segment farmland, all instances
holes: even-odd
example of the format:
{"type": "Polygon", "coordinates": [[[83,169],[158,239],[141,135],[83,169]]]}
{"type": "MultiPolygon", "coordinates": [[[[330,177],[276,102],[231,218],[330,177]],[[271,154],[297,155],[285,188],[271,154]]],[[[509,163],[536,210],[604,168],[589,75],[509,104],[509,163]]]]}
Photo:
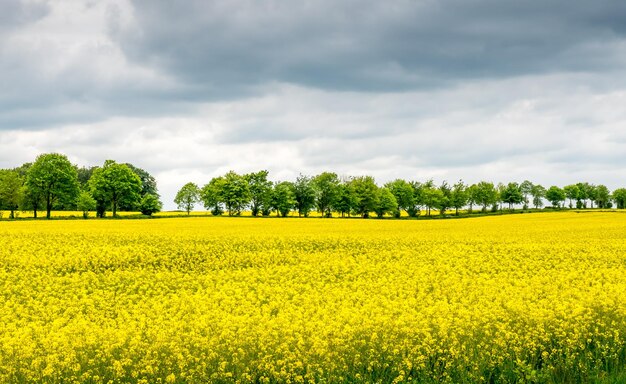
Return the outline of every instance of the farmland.
{"type": "Polygon", "coordinates": [[[602,212],[578,213],[568,212],[428,221],[272,218],[268,219],[212,217],[168,218],[149,220],[0,221],[0,382],[296,382],[585,382],[612,378],[626,361],[626,214],[602,212]]]}

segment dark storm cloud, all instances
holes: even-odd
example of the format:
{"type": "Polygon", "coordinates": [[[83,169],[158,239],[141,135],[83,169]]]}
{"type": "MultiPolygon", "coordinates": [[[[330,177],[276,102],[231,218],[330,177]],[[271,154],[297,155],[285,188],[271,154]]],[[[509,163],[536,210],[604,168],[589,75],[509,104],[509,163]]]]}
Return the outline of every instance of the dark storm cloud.
{"type": "Polygon", "coordinates": [[[390,1],[319,1],[313,2],[236,0],[222,1],[141,1],[133,0],[135,23],[123,28],[112,17],[111,32],[130,60],[161,69],[185,83],[201,84],[207,91],[194,96],[209,98],[221,93],[228,95],[245,91],[248,87],[270,82],[283,82],[330,90],[391,91],[445,86],[463,79],[492,78],[566,71],[602,71],[620,69],[624,62],[622,42],[626,33],[626,3],[619,1],[570,2],[566,0],[506,2],[496,0],[390,1]]]}

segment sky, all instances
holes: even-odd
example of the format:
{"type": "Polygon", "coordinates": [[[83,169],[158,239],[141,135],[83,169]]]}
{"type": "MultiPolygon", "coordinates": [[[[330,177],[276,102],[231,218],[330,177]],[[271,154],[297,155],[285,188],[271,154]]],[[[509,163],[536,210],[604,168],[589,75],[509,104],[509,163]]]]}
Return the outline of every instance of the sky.
{"type": "Polygon", "coordinates": [[[395,179],[476,182],[483,180],[502,182],[530,180],[547,186],[586,181],[614,188],[626,186],[626,4],[621,0],[574,2],[567,0],[504,1],[500,0],[266,0],[149,0],[0,0],[0,168],[11,168],[34,160],[40,153],[61,152],[79,166],[101,165],[107,159],[131,163],[155,175],[165,209],[175,209],[173,199],[178,188],[190,181],[201,185],[231,170],[241,173],[267,169],[272,180],[293,180],[300,174],[312,175],[329,170],[342,176],[373,175],[379,184],[395,179]]]}

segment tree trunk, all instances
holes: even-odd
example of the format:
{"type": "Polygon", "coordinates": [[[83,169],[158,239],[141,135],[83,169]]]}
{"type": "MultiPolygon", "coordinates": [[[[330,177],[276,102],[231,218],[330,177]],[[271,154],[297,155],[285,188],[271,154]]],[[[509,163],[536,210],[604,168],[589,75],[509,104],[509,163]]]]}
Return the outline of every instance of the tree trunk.
{"type": "Polygon", "coordinates": [[[46,218],[49,219],[50,219],[51,215],[51,197],[48,193],[46,200],[46,218]]]}

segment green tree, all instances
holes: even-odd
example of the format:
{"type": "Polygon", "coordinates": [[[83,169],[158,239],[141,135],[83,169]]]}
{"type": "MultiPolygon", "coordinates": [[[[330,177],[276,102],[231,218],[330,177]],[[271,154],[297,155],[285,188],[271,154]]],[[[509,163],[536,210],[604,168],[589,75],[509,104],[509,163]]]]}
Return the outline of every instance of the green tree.
{"type": "Polygon", "coordinates": [[[338,185],[338,191],[337,198],[333,207],[334,210],[340,213],[343,218],[347,213],[348,217],[356,209],[357,203],[357,199],[356,194],[354,190],[353,185],[350,181],[345,181],[338,185]]]}
{"type": "MultiPolygon", "coordinates": [[[[69,204],[73,202],[78,194],[78,186],[76,169],[69,161],[65,155],[54,153],[39,155],[28,171],[25,183],[30,195],[40,197],[44,201],[46,209],[46,216],[49,220],[53,204],[57,202],[69,204]]],[[[33,216],[37,216],[36,209],[33,216]]]]}
{"type": "Polygon", "coordinates": [[[113,217],[117,216],[118,207],[121,205],[134,207],[140,202],[141,196],[141,180],[127,165],[117,163],[112,160],[106,160],[103,166],[95,169],[89,182],[92,195],[96,201],[111,203],[113,217]]]}
{"type": "MultiPolygon", "coordinates": [[[[433,186],[426,186],[422,189],[421,198],[422,196],[422,201],[427,210],[427,215],[430,216],[432,209],[437,209],[442,203],[445,198],[444,194],[441,189],[437,188],[433,186]]],[[[447,203],[443,203],[443,205],[447,205],[447,203]]]]}
{"type": "Polygon", "coordinates": [[[96,201],[88,191],[84,190],[79,195],[76,202],[77,209],[82,212],[83,218],[86,219],[88,218],[89,212],[96,209],[96,201]]]}
{"type": "Polygon", "coordinates": [[[411,205],[407,207],[407,212],[410,217],[418,217],[421,213],[421,209],[423,205],[422,192],[424,188],[424,184],[416,181],[409,182],[412,189],[412,196],[413,196],[411,205]]]}
{"type": "Polygon", "coordinates": [[[369,176],[362,176],[358,177],[354,177],[350,182],[352,185],[354,191],[356,204],[354,210],[356,214],[360,215],[364,218],[368,218],[370,213],[374,211],[378,205],[378,187],[375,182],[373,177],[369,176]]]}
{"type": "Polygon", "coordinates": [[[472,184],[467,188],[468,198],[467,205],[468,203],[468,213],[472,213],[474,204],[478,204],[479,189],[477,185],[478,184],[472,184]]]}
{"type": "Polygon", "coordinates": [[[397,206],[395,212],[398,218],[402,210],[406,211],[408,215],[415,205],[415,202],[413,186],[408,182],[401,179],[397,179],[384,185],[394,196],[397,202],[397,206]]]}
{"type": "Polygon", "coordinates": [[[188,216],[193,209],[196,203],[200,201],[200,190],[198,186],[194,183],[188,182],[178,191],[175,197],[174,202],[177,204],[178,208],[186,211],[188,216]]]}
{"type": "Polygon", "coordinates": [[[296,201],[295,206],[299,216],[303,216],[308,217],[309,213],[315,205],[315,191],[313,185],[312,179],[310,177],[300,174],[293,185],[294,196],[296,201]]]}
{"type": "Polygon", "coordinates": [[[615,202],[618,209],[625,209],[626,207],[626,188],[620,188],[615,190],[614,190],[612,194],[612,197],[615,202]]]}
{"type": "Polygon", "coordinates": [[[233,171],[229,171],[224,177],[221,194],[222,200],[226,207],[229,216],[240,215],[250,201],[250,192],[248,184],[246,180],[243,176],[238,174],[233,171]]]}
{"type": "Polygon", "coordinates": [[[272,196],[272,205],[275,210],[279,214],[284,217],[288,216],[291,210],[292,210],[296,203],[294,191],[294,187],[293,183],[289,182],[280,182],[275,185],[272,196]]]}
{"type": "Polygon", "coordinates": [[[446,212],[451,205],[452,189],[445,180],[438,189],[441,191],[441,196],[438,200],[436,207],[439,211],[441,215],[445,215],[446,212]]]}
{"type": "Polygon", "coordinates": [[[10,170],[0,170],[0,206],[4,207],[10,210],[10,218],[15,219],[15,211],[22,200],[23,188],[22,190],[23,181],[18,172],[10,170]]]}
{"type": "Polygon", "coordinates": [[[155,213],[159,212],[162,208],[162,204],[156,196],[150,193],[146,193],[142,198],[139,205],[141,213],[144,215],[150,216],[155,213]]]}
{"type": "Polygon", "coordinates": [[[315,194],[315,203],[319,212],[323,214],[324,217],[332,217],[332,210],[336,203],[337,197],[338,199],[340,181],[336,173],[329,172],[324,172],[311,179],[315,194]]]}
{"type": "Polygon", "coordinates": [[[468,187],[464,184],[462,180],[460,180],[455,184],[453,186],[450,195],[450,203],[451,207],[455,208],[455,213],[458,217],[459,213],[459,209],[463,207],[468,204],[469,194],[468,187]]]}
{"type": "Polygon", "coordinates": [[[533,198],[533,204],[536,209],[542,207],[543,205],[543,198],[546,197],[546,190],[542,185],[538,184],[534,185],[532,189],[531,194],[533,198]]]}
{"type": "Polygon", "coordinates": [[[386,214],[395,214],[398,208],[398,204],[396,199],[392,192],[388,188],[384,187],[383,188],[379,188],[377,192],[378,194],[377,200],[378,204],[374,210],[378,218],[382,218],[386,214]]]}
{"type": "Polygon", "coordinates": [[[224,211],[222,206],[223,196],[223,190],[225,182],[225,178],[222,176],[216,177],[210,180],[210,182],[203,187],[200,192],[200,198],[204,205],[205,209],[210,210],[211,214],[215,216],[221,215],[224,211]]]}
{"type": "Polygon", "coordinates": [[[511,182],[504,187],[501,192],[501,200],[509,205],[509,210],[511,210],[514,204],[521,204],[524,200],[524,196],[521,188],[519,184],[511,182]]]}
{"type": "MultiPolygon", "coordinates": [[[[157,187],[156,179],[149,173],[145,170],[141,168],[135,166],[129,163],[125,163],[126,167],[127,166],[140,178],[141,182],[140,201],[145,195],[149,194],[153,195],[158,201],[160,197],[157,187]]],[[[122,203],[120,206],[120,210],[132,210],[136,208],[135,206],[122,203]]]]}
{"type": "Polygon", "coordinates": [[[522,194],[523,198],[523,204],[524,202],[523,208],[524,210],[528,209],[529,199],[528,197],[532,194],[533,183],[528,180],[524,180],[520,185],[520,190],[522,194]]]}
{"type": "Polygon", "coordinates": [[[497,191],[494,186],[491,182],[482,181],[476,184],[475,194],[474,196],[476,203],[482,206],[482,212],[486,212],[488,206],[497,203],[497,191]]]}
{"type": "Polygon", "coordinates": [[[598,185],[595,189],[595,201],[598,208],[608,208],[610,201],[611,194],[607,187],[604,185],[598,185]]]}
{"type": "Polygon", "coordinates": [[[580,192],[578,186],[575,184],[571,184],[573,185],[568,185],[563,188],[563,190],[567,199],[569,199],[569,208],[572,209],[573,207],[573,200],[577,200],[579,198],[580,192]]]}
{"type": "Polygon", "coordinates": [[[88,189],[88,183],[93,173],[93,171],[98,167],[76,167],[77,173],[77,178],[79,186],[81,190],[85,190],[88,189]]]}
{"type": "Polygon", "coordinates": [[[245,180],[247,181],[250,193],[250,206],[252,215],[255,216],[262,212],[263,207],[268,205],[268,203],[271,198],[272,186],[272,182],[268,180],[269,171],[265,170],[261,170],[261,171],[244,175],[245,180]]]}
{"type": "Polygon", "coordinates": [[[551,186],[546,192],[545,196],[547,200],[551,202],[552,206],[556,208],[560,208],[560,203],[564,201],[565,201],[566,197],[564,191],[560,188],[556,186],[551,186]]]}

